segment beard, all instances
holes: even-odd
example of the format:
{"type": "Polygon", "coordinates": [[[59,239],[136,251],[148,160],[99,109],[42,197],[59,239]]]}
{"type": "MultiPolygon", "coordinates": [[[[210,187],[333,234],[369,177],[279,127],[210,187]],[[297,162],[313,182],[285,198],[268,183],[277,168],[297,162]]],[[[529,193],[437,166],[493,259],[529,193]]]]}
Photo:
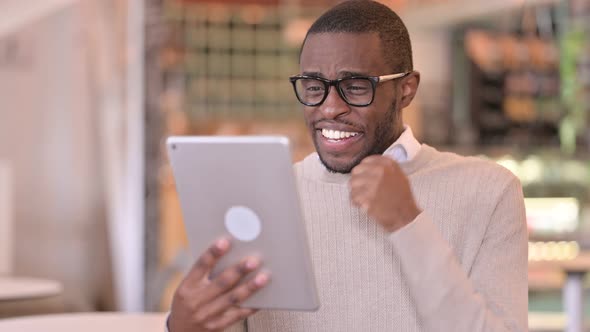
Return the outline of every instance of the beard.
{"type": "Polygon", "coordinates": [[[313,141],[320,160],[329,172],[347,174],[351,172],[362,160],[371,155],[382,155],[393,143],[393,139],[397,137],[395,131],[399,122],[396,118],[397,110],[396,103],[394,103],[385,115],[383,121],[378,123],[374,133],[374,139],[371,145],[362,150],[360,153],[347,163],[338,167],[327,163],[320,152],[317,140],[314,135],[313,141]]]}

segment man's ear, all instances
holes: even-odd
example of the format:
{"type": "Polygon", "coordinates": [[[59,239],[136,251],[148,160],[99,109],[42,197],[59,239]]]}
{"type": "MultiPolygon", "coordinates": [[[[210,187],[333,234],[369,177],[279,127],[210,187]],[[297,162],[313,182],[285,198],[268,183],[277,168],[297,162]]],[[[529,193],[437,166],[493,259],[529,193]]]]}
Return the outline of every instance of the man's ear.
{"type": "Polygon", "coordinates": [[[417,92],[420,81],[420,73],[417,71],[413,71],[407,76],[402,79],[401,92],[402,92],[401,101],[401,109],[405,108],[410,105],[415,96],[417,92]]]}

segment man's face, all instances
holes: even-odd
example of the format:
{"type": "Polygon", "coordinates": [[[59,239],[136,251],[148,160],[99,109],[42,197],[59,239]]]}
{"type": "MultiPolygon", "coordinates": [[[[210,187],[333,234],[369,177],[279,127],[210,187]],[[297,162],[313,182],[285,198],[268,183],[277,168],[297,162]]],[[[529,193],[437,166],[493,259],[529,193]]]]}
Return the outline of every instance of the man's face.
{"type": "MultiPolygon", "coordinates": [[[[339,95],[335,87],[331,87],[329,94],[322,105],[310,107],[304,106],[304,116],[316,149],[324,165],[333,172],[348,173],[366,157],[373,154],[381,154],[397,139],[396,130],[401,124],[397,123],[395,83],[391,80],[377,85],[373,103],[366,107],[356,107],[348,105],[339,95]],[[340,134],[337,132],[345,132],[338,139],[332,138],[340,134]],[[336,131],[336,135],[330,131],[336,131]]],[[[300,62],[301,74],[309,76],[317,76],[332,80],[352,76],[377,76],[393,74],[383,58],[380,39],[377,33],[358,34],[350,33],[320,33],[309,35],[302,50],[300,62]]]]}

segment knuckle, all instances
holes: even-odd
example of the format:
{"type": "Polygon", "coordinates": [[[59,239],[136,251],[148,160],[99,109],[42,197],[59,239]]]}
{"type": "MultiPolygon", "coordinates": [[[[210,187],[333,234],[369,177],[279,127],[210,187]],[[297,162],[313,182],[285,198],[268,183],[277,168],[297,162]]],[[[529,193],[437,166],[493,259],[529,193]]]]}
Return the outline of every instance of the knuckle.
{"type": "Polygon", "coordinates": [[[172,301],[172,305],[181,309],[188,312],[196,312],[199,307],[199,301],[195,297],[190,294],[186,292],[177,292],[174,296],[172,301]]]}
{"type": "Polygon", "coordinates": [[[204,269],[209,267],[212,263],[212,257],[207,253],[206,253],[201,256],[198,259],[196,263],[196,267],[199,268],[204,269]]]}
{"type": "Polygon", "coordinates": [[[189,286],[183,283],[179,285],[175,293],[175,298],[180,301],[184,303],[189,302],[187,301],[191,298],[190,297],[191,290],[189,286]]]}
{"type": "Polygon", "coordinates": [[[217,287],[221,289],[225,289],[229,287],[231,284],[232,283],[230,279],[225,275],[220,275],[219,277],[215,279],[214,283],[217,287]]]}
{"type": "Polygon", "coordinates": [[[236,293],[230,293],[228,297],[228,302],[232,305],[236,305],[240,303],[241,301],[241,297],[236,293]]]}
{"type": "Polygon", "coordinates": [[[247,283],[235,290],[236,291],[232,293],[232,300],[236,301],[236,304],[242,302],[256,290],[259,288],[256,285],[252,286],[251,283],[247,283]],[[254,287],[256,288],[251,288],[254,287]]]}
{"type": "Polygon", "coordinates": [[[386,170],[386,168],[381,166],[382,167],[377,167],[376,166],[375,171],[378,175],[382,175],[385,174],[386,170]]]}
{"type": "Polygon", "coordinates": [[[234,273],[239,276],[243,276],[247,274],[250,270],[247,266],[245,262],[240,264],[239,264],[234,267],[234,273]]]}
{"type": "Polygon", "coordinates": [[[194,316],[194,322],[199,325],[202,325],[206,323],[207,321],[207,316],[204,312],[200,311],[202,312],[197,312],[194,316]]]}

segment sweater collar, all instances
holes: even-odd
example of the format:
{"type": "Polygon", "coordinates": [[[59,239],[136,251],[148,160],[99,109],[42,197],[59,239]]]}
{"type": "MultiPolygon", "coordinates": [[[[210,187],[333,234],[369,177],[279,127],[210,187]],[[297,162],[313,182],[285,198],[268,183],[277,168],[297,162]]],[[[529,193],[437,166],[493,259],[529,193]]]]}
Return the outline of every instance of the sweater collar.
{"type": "Polygon", "coordinates": [[[387,156],[393,159],[399,163],[404,163],[413,159],[417,155],[420,150],[421,146],[413,134],[412,129],[408,125],[404,125],[404,131],[400,136],[382,155],[387,156]]]}

